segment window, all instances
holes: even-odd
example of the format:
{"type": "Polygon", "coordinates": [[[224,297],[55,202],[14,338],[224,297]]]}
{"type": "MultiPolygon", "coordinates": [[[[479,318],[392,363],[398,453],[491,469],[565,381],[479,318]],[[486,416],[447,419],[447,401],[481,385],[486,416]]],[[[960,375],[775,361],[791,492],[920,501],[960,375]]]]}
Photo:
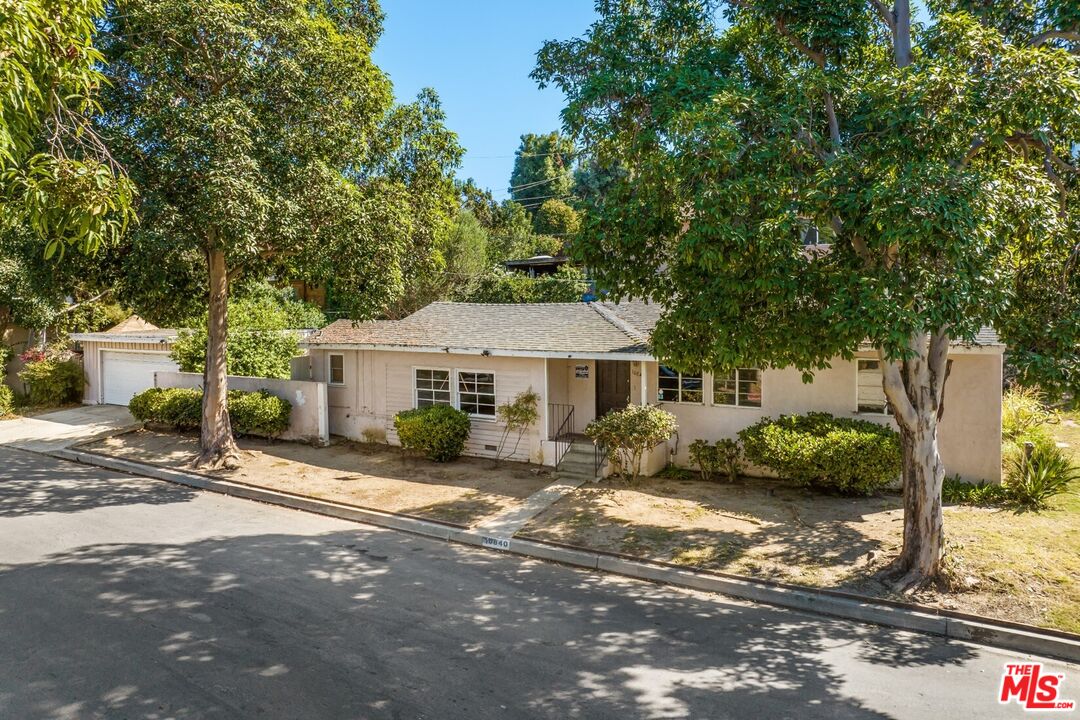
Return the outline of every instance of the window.
{"type": "Polygon", "coordinates": [[[415,393],[415,404],[417,408],[435,405],[451,405],[450,371],[445,369],[431,369],[417,368],[414,375],[415,393]]]}
{"type": "Polygon", "coordinates": [[[876,360],[857,359],[857,411],[861,413],[886,413],[891,412],[884,392],[880,361],[876,360]]]}
{"type": "Polygon", "coordinates": [[[458,397],[459,409],[472,415],[486,417],[495,417],[495,377],[493,373],[482,373],[466,371],[458,371],[458,397]]]}
{"type": "Polygon", "coordinates": [[[747,407],[762,407],[762,393],[761,370],[756,368],[739,368],[725,373],[715,373],[713,379],[713,404],[720,405],[747,407]]]}
{"type": "Polygon", "coordinates": [[[341,354],[330,354],[328,357],[328,383],[331,385],[344,385],[344,356],[341,354]]]}
{"type": "Polygon", "coordinates": [[[703,403],[703,385],[701,373],[693,374],[684,374],[662,365],[659,367],[658,394],[660,402],[688,403],[703,403]]]}

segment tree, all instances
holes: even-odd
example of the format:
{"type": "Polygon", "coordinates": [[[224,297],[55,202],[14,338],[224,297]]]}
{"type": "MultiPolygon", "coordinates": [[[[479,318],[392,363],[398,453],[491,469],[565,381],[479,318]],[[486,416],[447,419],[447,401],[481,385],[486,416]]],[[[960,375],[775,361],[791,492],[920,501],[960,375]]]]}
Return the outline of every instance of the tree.
{"type": "MultiPolygon", "coordinates": [[[[1076,144],[1080,137],[1080,57],[1039,39],[1068,28],[1013,35],[948,3],[929,3],[927,24],[913,26],[908,2],[846,1],[828,6],[779,0],[731,0],[724,11],[728,27],[719,26],[713,4],[692,0],[598,1],[599,21],[580,39],[545,44],[533,77],[559,86],[569,97],[563,120],[591,158],[628,170],[589,203],[576,251],[614,296],[650,298],[666,306],[652,339],[657,354],[676,367],[717,370],[739,366],[797,366],[805,376],[869,342],[882,359],[883,385],[901,433],[905,517],[903,547],[891,570],[896,587],[912,587],[938,574],[944,545],[941,492],[944,470],[936,444],[952,340],[970,340],[984,323],[1007,328],[1023,305],[1013,302],[1026,279],[1055,285],[1059,294],[1075,293],[1076,213],[1069,187],[1076,182],[1076,144]],[[807,228],[817,227],[828,251],[802,246],[807,228]]],[[[1075,314],[1060,319],[1063,337],[1077,338],[1075,314]]],[[[1048,342],[1046,352],[1076,352],[1075,344],[1048,342]]]]}
{"type": "Polygon", "coordinates": [[[577,233],[580,227],[580,218],[576,210],[564,201],[556,199],[550,199],[543,202],[535,214],[533,226],[537,234],[560,237],[565,240],[577,233]]]}
{"type": "Polygon", "coordinates": [[[522,273],[508,271],[500,267],[493,268],[470,283],[461,287],[455,296],[456,301],[479,303],[531,303],[580,302],[589,288],[583,272],[578,268],[564,264],[556,273],[531,277],[522,273]]]}
{"type": "Polygon", "coordinates": [[[4,87],[4,101],[0,105],[0,232],[24,228],[33,231],[44,244],[44,252],[49,258],[74,244],[87,253],[94,253],[102,245],[117,241],[131,215],[132,187],[91,128],[87,116],[98,108],[96,98],[101,83],[100,54],[93,48],[94,19],[102,13],[102,0],[70,0],[58,3],[45,0],[21,0],[4,4],[0,20],[0,87],[4,87]]]}
{"type": "Polygon", "coordinates": [[[513,200],[523,206],[532,214],[545,199],[562,198],[568,195],[573,182],[572,167],[575,150],[573,141],[555,132],[542,135],[528,133],[521,136],[521,143],[516,153],[509,189],[513,200]]]}
{"type": "MultiPolygon", "coordinates": [[[[101,35],[109,82],[99,126],[140,186],[142,221],[132,241],[136,249],[129,289],[141,311],[163,296],[192,291],[209,308],[199,464],[236,464],[238,454],[227,411],[228,301],[231,286],[242,278],[284,277],[331,285],[338,301],[354,319],[374,316],[401,293],[405,277],[422,271],[455,200],[449,172],[461,154],[452,135],[443,129],[437,99],[428,91],[413,105],[393,107],[390,81],[371,60],[371,50],[381,31],[382,16],[375,4],[354,0],[317,4],[296,0],[230,2],[225,0],[118,0],[111,4],[101,35]],[[163,256],[178,272],[176,278],[157,272],[158,288],[153,287],[155,248],[170,246],[163,256]]],[[[186,308],[177,304],[168,313],[179,317],[186,308]]]]}

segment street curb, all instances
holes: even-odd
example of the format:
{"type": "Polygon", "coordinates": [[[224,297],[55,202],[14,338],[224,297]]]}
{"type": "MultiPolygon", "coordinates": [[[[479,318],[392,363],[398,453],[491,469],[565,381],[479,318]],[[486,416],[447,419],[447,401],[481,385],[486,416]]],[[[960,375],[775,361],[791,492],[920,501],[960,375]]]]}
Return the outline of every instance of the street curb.
{"type": "Polygon", "coordinates": [[[1080,636],[1026,626],[1018,627],[951,615],[934,608],[894,604],[849,596],[840,596],[835,592],[773,583],[750,578],[712,574],[583,549],[571,548],[534,539],[496,537],[452,525],[279,492],[78,450],[64,449],[45,453],[55,458],[157,479],[219,493],[447,541],[588,569],[815,613],[908,630],[1025,653],[1052,657],[1080,664],[1080,636]]]}

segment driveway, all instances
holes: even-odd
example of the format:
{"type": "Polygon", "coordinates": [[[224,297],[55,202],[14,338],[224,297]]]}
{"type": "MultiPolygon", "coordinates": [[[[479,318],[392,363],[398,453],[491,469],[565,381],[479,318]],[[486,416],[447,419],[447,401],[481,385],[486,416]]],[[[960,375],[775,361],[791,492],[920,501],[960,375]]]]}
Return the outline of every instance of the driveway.
{"type": "MultiPolygon", "coordinates": [[[[0,718],[438,718],[901,718],[1020,718],[1020,707],[997,705],[996,696],[1003,664],[1018,657],[994,649],[672,589],[463,547],[57,461],[0,447],[0,718]]],[[[1049,671],[1066,673],[1064,698],[1080,699],[1080,668],[1052,662],[1049,671]]]]}
{"type": "Polygon", "coordinates": [[[108,405],[89,405],[44,414],[32,417],[21,417],[0,421],[0,447],[5,446],[43,452],[61,449],[71,445],[105,436],[139,425],[124,406],[108,405]]]}

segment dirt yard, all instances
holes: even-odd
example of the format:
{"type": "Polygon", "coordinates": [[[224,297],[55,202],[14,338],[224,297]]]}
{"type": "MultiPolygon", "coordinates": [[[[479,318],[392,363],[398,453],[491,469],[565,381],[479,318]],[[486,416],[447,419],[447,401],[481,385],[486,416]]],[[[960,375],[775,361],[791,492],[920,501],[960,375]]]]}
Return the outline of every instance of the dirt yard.
{"type": "MultiPolygon", "coordinates": [[[[548,470],[529,465],[463,457],[451,463],[440,464],[405,455],[399,449],[383,445],[341,441],[323,449],[295,443],[240,440],[245,459],[241,469],[208,473],[237,482],[384,511],[397,512],[469,526],[513,506],[554,480],[548,470]]],[[[141,430],[87,445],[83,449],[170,468],[187,469],[197,453],[198,435],[169,433],[141,430]]]]}
{"type": "MultiPolygon", "coordinates": [[[[737,484],[707,483],[686,472],[684,477],[646,479],[631,487],[617,480],[581,487],[532,520],[518,534],[685,565],[805,585],[842,589],[879,597],[896,597],[876,577],[902,545],[902,511],[898,493],[868,498],[844,498],[819,495],[777,482],[745,478],[737,484]]],[[[1010,510],[954,506],[945,508],[947,588],[924,591],[904,599],[1014,621],[1080,632],[1080,498],[1076,494],[1059,497],[1053,509],[1038,513],[1017,513],[1010,510]]],[[[1060,441],[1068,442],[1080,463],[1080,424],[1067,417],[1055,430],[1060,441]]]]}

